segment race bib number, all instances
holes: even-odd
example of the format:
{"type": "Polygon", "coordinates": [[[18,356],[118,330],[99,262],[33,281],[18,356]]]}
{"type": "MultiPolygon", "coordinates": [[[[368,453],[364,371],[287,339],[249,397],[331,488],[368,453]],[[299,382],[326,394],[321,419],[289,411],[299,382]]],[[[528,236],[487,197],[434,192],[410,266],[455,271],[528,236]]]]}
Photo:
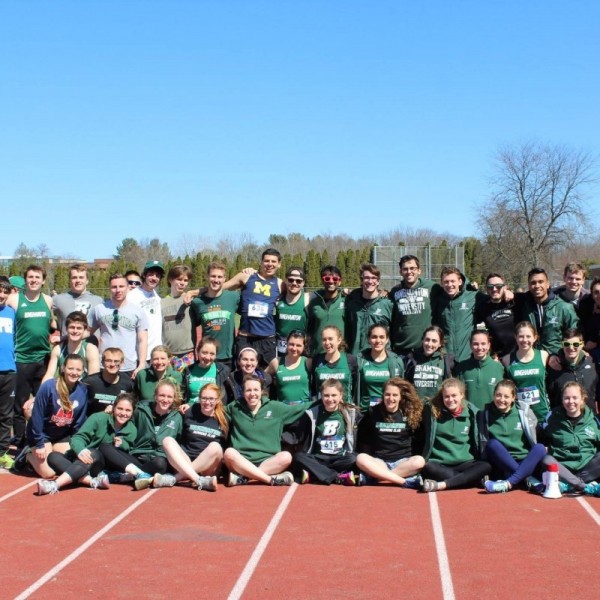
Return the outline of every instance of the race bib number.
{"type": "Polygon", "coordinates": [[[523,402],[527,404],[536,404],[540,402],[540,394],[539,389],[535,386],[531,386],[527,387],[518,389],[517,396],[518,400],[523,402]]]}
{"type": "Polygon", "coordinates": [[[264,318],[268,315],[269,305],[264,302],[255,302],[249,304],[248,311],[248,316],[255,318],[264,318]]]}
{"type": "Polygon", "coordinates": [[[322,439],[319,441],[320,445],[320,449],[322,454],[338,454],[343,451],[344,439],[335,437],[335,438],[322,439]]]}

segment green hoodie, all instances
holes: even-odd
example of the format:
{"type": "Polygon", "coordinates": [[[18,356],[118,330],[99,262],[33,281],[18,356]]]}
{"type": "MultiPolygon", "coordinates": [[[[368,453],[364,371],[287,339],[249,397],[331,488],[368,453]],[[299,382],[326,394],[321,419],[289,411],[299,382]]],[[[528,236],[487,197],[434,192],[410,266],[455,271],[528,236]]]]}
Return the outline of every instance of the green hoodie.
{"type": "Polygon", "coordinates": [[[345,324],[345,339],[348,345],[348,352],[357,356],[369,348],[367,336],[369,328],[377,323],[383,325],[389,329],[392,311],[392,303],[387,297],[381,296],[371,299],[365,299],[362,295],[362,289],[355,289],[346,297],[344,318],[345,324]]]}
{"type": "Polygon", "coordinates": [[[121,439],[120,448],[125,451],[129,451],[133,444],[136,438],[137,430],[132,420],[128,421],[121,430],[116,432],[113,415],[102,412],[99,413],[95,413],[88,417],[76,434],[71,439],[70,444],[71,448],[77,456],[84,449],[92,449],[97,448],[103,443],[113,444],[115,436],[121,439]]]}
{"type": "Polygon", "coordinates": [[[551,410],[541,428],[548,445],[548,452],[559,462],[572,471],[581,471],[600,450],[600,432],[597,423],[591,410],[585,405],[581,418],[577,421],[569,419],[563,406],[551,410]]]}
{"type": "Polygon", "coordinates": [[[504,378],[504,366],[499,362],[495,360],[488,355],[481,361],[477,360],[472,356],[468,359],[457,364],[456,369],[456,377],[465,383],[467,399],[481,411],[493,398],[495,385],[504,378]]]}
{"type": "Polygon", "coordinates": [[[226,414],[230,424],[230,443],[233,448],[254,464],[259,464],[281,451],[281,438],[284,425],[291,424],[298,420],[310,405],[305,403],[297,405],[288,405],[278,401],[273,401],[263,396],[260,406],[256,414],[252,414],[245,400],[238,400],[226,406],[226,414]]]}
{"type": "Polygon", "coordinates": [[[133,455],[150,455],[166,457],[162,445],[162,440],[166,437],[171,437],[176,438],[181,435],[182,427],[182,417],[178,410],[173,410],[162,418],[157,427],[155,424],[154,401],[142,401],[137,404],[134,414],[134,420],[137,430],[137,435],[132,452],[133,455]]]}
{"type": "Polygon", "coordinates": [[[337,296],[333,299],[329,301],[325,299],[325,290],[317,290],[307,306],[308,317],[308,325],[307,330],[310,340],[309,355],[314,356],[323,352],[321,337],[323,329],[328,326],[335,326],[339,328],[343,337],[345,328],[344,321],[345,298],[342,293],[342,290],[338,290],[337,296]]]}
{"type": "Polygon", "coordinates": [[[135,390],[140,400],[153,400],[156,386],[158,382],[164,379],[170,379],[181,388],[183,378],[181,373],[168,366],[163,377],[158,378],[153,368],[144,369],[138,372],[135,381],[135,390]]]}

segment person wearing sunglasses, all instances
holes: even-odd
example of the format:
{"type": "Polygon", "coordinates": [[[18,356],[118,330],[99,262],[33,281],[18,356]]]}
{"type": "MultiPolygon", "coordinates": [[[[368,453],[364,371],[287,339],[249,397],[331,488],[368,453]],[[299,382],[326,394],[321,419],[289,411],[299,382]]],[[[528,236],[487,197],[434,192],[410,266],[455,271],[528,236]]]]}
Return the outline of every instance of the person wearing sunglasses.
{"type": "Polygon", "coordinates": [[[125,278],[126,278],[129,290],[134,289],[142,285],[142,281],[141,276],[137,270],[128,270],[125,274],[125,278]]]}
{"type": "Polygon", "coordinates": [[[547,369],[547,378],[546,383],[551,409],[561,406],[563,389],[565,384],[572,381],[578,382],[585,389],[587,397],[587,403],[593,414],[598,415],[597,391],[598,377],[593,360],[584,350],[584,342],[582,333],[578,329],[570,328],[563,334],[562,347],[557,356],[558,362],[553,360],[549,361],[547,369]]]}
{"type": "Polygon", "coordinates": [[[345,297],[340,287],[342,282],[342,273],[335,265],[328,265],[321,268],[320,275],[324,288],[316,291],[308,306],[308,332],[310,341],[309,346],[309,355],[314,356],[324,352],[322,341],[322,331],[329,326],[338,327],[343,337],[345,328],[344,321],[345,297]]]}
{"type": "Polygon", "coordinates": [[[145,312],[134,304],[129,302],[127,292],[128,288],[125,276],[119,272],[110,276],[109,282],[111,298],[101,304],[95,306],[88,316],[88,322],[91,334],[99,330],[99,348],[102,352],[105,348],[114,347],[121,348],[125,357],[120,369],[122,375],[129,375],[134,380],[138,372],[146,366],[148,338],[148,322],[145,312]]]}
{"type": "Polygon", "coordinates": [[[485,287],[488,297],[476,304],[475,313],[475,323],[483,324],[491,336],[492,346],[491,353],[496,355],[500,359],[511,352],[515,347],[514,329],[515,323],[514,309],[515,305],[514,299],[507,300],[505,294],[507,287],[504,277],[497,273],[491,273],[486,276],[485,287]]]}
{"type": "Polygon", "coordinates": [[[287,349],[287,339],[290,332],[297,330],[306,332],[308,321],[307,307],[311,298],[309,293],[304,291],[305,277],[303,269],[297,266],[292,266],[287,269],[285,279],[285,292],[276,303],[276,312],[277,357],[285,356],[287,349]]]}

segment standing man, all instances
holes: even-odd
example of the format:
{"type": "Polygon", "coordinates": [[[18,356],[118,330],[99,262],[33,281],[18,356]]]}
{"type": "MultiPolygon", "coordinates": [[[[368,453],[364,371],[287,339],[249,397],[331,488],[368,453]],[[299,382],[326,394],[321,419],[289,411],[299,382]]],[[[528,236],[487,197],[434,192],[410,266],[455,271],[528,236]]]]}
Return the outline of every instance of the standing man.
{"type": "Polygon", "coordinates": [[[107,348],[120,348],[124,354],[124,360],[120,367],[121,374],[134,379],[140,369],[145,368],[148,342],[148,322],[145,312],[134,304],[129,302],[129,297],[127,293],[127,281],[124,275],[117,273],[110,277],[110,285],[111,299],[104,302],[94,307],[88,317],[90,334],[99,329],[99,348],[102,353],[107,348]]]}
{"type": "Polygon", "coordinates": [[[508,301],[505,296],[506,286],[504,278],[496,273],[491,273],[487,276],[485,285],[488,296],[476,305],[475,314],[475,320],[476,324],[483,323],[490,333],[492,342],[492,353],[501,358],[510,353],[515,346],[515,339],[514,298],[508,301]]]}
{"type": "Polygon", "coordinates": [[[134,381],[119,371],[124,360],[124,353],[118,348],[114,348],[107,347],[102,354],[102,368],[100,372],[86,377],[83,381],[88,390],[88,397],[87,412],[88,416],[97,412],[105,412],[107,407],[112,406],[119,394],[126,392],[132,392],[134,388],[134,381]]]}
{"type": "Polygon", "coordinates": [[[578,328],[579,320],[572,304],[564,301],[551,291],[547,274],[544,269],[535,267],[528,272],[528,292],[516,294],[516,312],[519,321],[525,320],[531,322],[538,333],[537,347],[546,351],[550,354],[558,354],[562,346],[563,335],[569,328],[578,328]]]}
{"type": "Polygon", "coordinates": [[[406,255],[401,257],[399,264],[402,280],[400,284],[392,288],[388,297],[393,304],[391,321],[390,338],[393,351],[400,356],[406,356],[420,347],[423,333],[432,323],[432,298],[435,289],[439,295],[441,290],[439,285],[430,279],[421,279],[421,270],[419,258],[413,255],[406,255]]]}
{"type": "Polygon", "coordinates": [[[129,291],[127,299],[129,303],[136,305],[143,310],[147,317],[148,327],[147,353],[146,360],[149,361],[152,350],[157,346],[162,344],[162,326],[161,299],[156,290],[165,273],[164,265],[159,260],[150,260],[145,265],[142,274],[142,285],[135,287],[129,291]]]}
{"type": "Polygon", "coordinates": [[[190,315],[190,304],[184,302],[184,294],[193,275],[192,271],[187,265],[176,265],[169,270],[167,277],[170,288],[170,294],[161,300],[162,326],[162,336],[163,344],[167,346],[173,355],[172,366],[180,371],[186,366],[192,365],[195,361],[194,352],[194,345],[192,337],[192,323],[190,315]]]}
{"type": "Polygon", "coordinates": [[[572,303],[577,311],[581,300],[591,292],[584,287],[586,276],[586,269],[580,263],[568,263],[564,270],[563,277],[565,285],[557,287],[553,290],[554,294],[566,302],[572,303]]]}
{"type": "Polygon", "coordinates": [[[52,298],[54,311],[62,337],[66,335],[66,328],[65,321],[67,316],[72,312],[79,311],[87,316],[92,308],[103,301],[101,297],[93,294],[87,290],[88,280],[87,266],[84,264],[75,264],[70,267],[70,277],[69,275],[70,288],[69,292],[56,295],[52,298]]]}
{"type": "Polygon", "coordinates": [[[324,289],[317,290],[310,301],[307,309],[308,313],[309,355],[313,357],[324,352],[321,337],[322,330],[328,326],[336,326],[344,336],[345,328],[344,318],[345,298],[340,288],[342,281],[342,273],[335,265],[328,265],[321,268],[320,274],[324,289]]]}
{"type": "Polygon", "coordinates": [[[368,339],[368,329],[375,324],[384,325],[388,330],[391,322],[392,302],[380,293],[379,286],[381,274],[378,267],[370,263],[364,263],[360,268],[361,288],[354,290],[346,297],[344,318],[345,322],[345,338],[348,345],[348,352],[359,357],[363,351],[369,348],[368,339]]]}
{"type": "Polygon", "coordinates": [[[202,338],[209,337],[216,339],[219,343],[216,360],[232,368],[236,325],[235,318],[240,302],[240,293],[222,289],[226,278],[226,266],[217,260],[208,264],[208,285],[192,302],[190,312],[195,340],[196,353],[198,352],[202,338]]]}
{"type": "Polygon", "coordinates": [[[304,290],[305,276],[303,269],[297,266],[292,266],[287,269],[285,283],[286,292],[280,298],[277,303],[276,321],[277,341],[277,352],[278,356],[284,356],[287,352],[287,337],[293,331],[297,330],[306,333],[307,329],[308,319],[307,308],[311,298],[309,293],[304,290]]]}
{"type": "Polygon", "coordinates": [[[42,266],[30,265],[25,272],[25,290],[8,296],[7,305],[13,308],[16,314],[16,363],[17,375],[16,379],[13,424],[13,430],[17,446],[21,447],[24,443],[25,425],[23,406],[31,395],[35,396],[45,374],[50,352],[49,334],[56,330],[56,322],[53,316],[51,297],[41,292],[46,278],[46,273],[42,266]]]}
{"type": "Polygon", "coordinates": [[[241,272],[223,284],[223,290],[241,290],[241,300],[240,304],[241,318],[237,342],[236,355],[245,347],[252,347],[257,351],[260,365],[264,368],[276,357],[276,339],[275,306],[282,289],[282,282],[276,274],[281,265],[281,254],[275,248],[268,248],[262,253],[259,271],[252,274],[241,272]]]}
{"type": "Polygon", "coordinates": [[[8,452],[9,448],[14,404],[14,393],[16,377],[15,348],[14,344],[15,330],[15,310],[6,304],[12,288],[9,280],[3,277],[0,281],[0,468],[10,469],[15,462],[8,452]]]}

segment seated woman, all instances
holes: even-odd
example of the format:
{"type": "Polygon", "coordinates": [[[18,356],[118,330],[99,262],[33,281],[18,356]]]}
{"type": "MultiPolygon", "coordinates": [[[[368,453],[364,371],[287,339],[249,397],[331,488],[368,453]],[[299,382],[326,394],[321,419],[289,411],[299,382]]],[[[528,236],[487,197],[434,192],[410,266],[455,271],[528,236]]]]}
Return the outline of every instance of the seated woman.
{"type": "Polygon", "coordinates": [[[110,487],[108,476],[102,472],[104,465],[103,457],[98,448],[103,443],[111,444],[126,451],[130,448],[136,437],[136,428],[131,420],[133,413],[135,401],[135,396],[130,393],[122,393],[114,403],[112,413],[96,413],[90,416],[75,435],[71,438],[69,451],[65,454],[52,451],[48,457],[48,463],[55,472],[60,474],[56,480],[39,480],[37,486],[39,495],[56,493],[63,487],[76,482],[94,489],[106,489],[110,487]]]}
{"type": "Polygon", "coordinates": [[[245,375],[242,388],[243,399],[230,404],[225,408],[230,428],[230,447],[225,450],[224,461],[230,472],[228,486],[245,484],[251,479],[270,485],[290,485],[294,482],[292,474],[286,470],[292,462],[291,452],[281,450],[281,438],[284,425],[291,424],[300,418],[306,410],[306,404],[288,405],[281,402],[269,400],[264,391],[264,380],[252,375],[245,375]]]}
{"type": "Polygon", "coordinates": [[[409,355],[405,371],[405,379],[414,385],[418,395],[423,400],[429,400],[437,393],[443,380],[451,376],[454,363],[445,352],[443,331],[440,327],[433,325],[424,330],[421,340],[421,347],[409,355]]]}
{"type": "Polygon", "coordinates": [[[423,457],[413,453],[415,445],[415,435],[421,423],[423,408],[423,404],[412,384],[400,378],[392,378],[383,385],[383,402],[370,408],[359,424],[357,437],[359,452],[356,461],[357,466],[366,476],[366,483],[373,484],[382,481],[405,487],[420,487],[420,477],[414,477],[426,465],[423,457]]]}
{"type": "Polygon", "coordinates": [[[66,317],[65,324],[67,335],[65,340],[54,346],[50,354],[50,358],[46,373],[43,379],[45,381],[57,377],[68,355],[73,354],[78,355],[82,358],[84,367],[83,377],[100,372],[100,358],[98,348],[93,344],[88,342],[85,336],[88,330],[88,323],[86,315],[82,312],[78,311],[74,311],[66,317]]]}
{"type": "Polygon", "coordinates": [[[197,353],[197,362],[188,368],[186,374],[186,382],[188,402],[192,404],[198,401],[200,391],[202,387],[209,383],[216,384],[224,390],[224,384],[230,372],[230,368],[223,363],[215,361],[221,344],[215,339],[207,336],[202,338],[197,353]]]}
{"type": "Polygon", "coordinates": [[[536,434],[537,420],[528,404],[521,402],[517,403],[517,388],[512,380],[502,380],[495,386],[493,402],[486,405],[482,411],[477,414],[482,457],[491,464],[496,474],[500,476],[500,480],[488,480],[484,486],[488,493],[506,493],[533,474],[546,454],[546,450],[543,444],[537,443],[536,434]]]}
{"type": "Polygon", "coordinates": [[[272,376],[267,372],[259,368],[259,359],[257,351],[251,347],[245,347],[238,353],[237,362],[238,368],[231,373],[227,378],[225,385],[227,396],[227,402],[230,403],[236,400],[244,400],[243,383],[246,376],[251,376],[256,377],[263,382],[263,387],[268,396],[272,382],[272,376]]]}
{"type": "Polygon", "coordinates": [[[77,432],[85,420],[87,408],[87,387],[79,381],[83,373],[83,359],[77,355],[68,355],[58,378],[45,381],[40,387],[35,397],[31,418],[27,424],[26,435],[28,445],[31,450],[27,451],[26,459],[42,478],[52,478],[56,472],[47,464],[47,456],[53,451],[64,453],[68,450],[71,437],[77,432]]]}
{"type": "Polygon", "coordinates": [[[570,381],[577,381],[581,383],[586,391],[588,405],[594,415],[598,415],[597,393],[598,377],[593,359],[584,351],[584,342],[582,334],[578,329],[570,328],[563,333],[562,348],[557,355],[553,355],[548,362],[546,384],[551,410],[562,405],[562,390],[565,384],[570,381]]]}
{"type": "Polygon", "coordinates": [[[404,373],[404,363],[400,357],[388,349],[389,341],[389,330],[385,325],[375,324],[369,328],[367,338],[370,348],[362,353],[358,358],[356,397],[361,413],[366,412],[368,408],[380,403],[382,399],[384,383],[393,377],[402,377],[404,373]]]}
{"type": "Polygon", "coordinates": [[[358,480],[353,471],[356,465],[355,442],[356,407],[344,402],[344,387],[338,380],[328,379],[322,385],[320,391],[321,402],[308,411],[312,421],[312,438],[306,452],[299,452],[294,455],[294,463],[302,472],[301,483],[311,482],[329,485],[335,483],[346,485],[357,485],[358,480]]]}
{"type": "Polygon", "coordinates": [[[214,383],[207,383],[199,391],[199,402],[194,402],[184,415],[180,442],[173,436],[167,436],[161,441],[168,461],[177,474],[155,474],[152,487],[171,487],[182,481],[190,481],[200,490],[217,491],[217,475],[223,459],[223,447],[227,438],[229,428],[222,401],[223,394],[222,388],[214,383]]]}
{"type": "Polygon", "coordinates": [[[132,449],[128,452],[111,444],[102,443],[99,448],[104,458],[107,469],[114,471],[109,474],[111,483],[122,483],[134,481],[134,487],[139,490],[147,488],[152,484],[154,474],[165,474],[169,466],[161,442],[166,436],[179,437],[182,426],[182,418],[178,409],[181,402],[178,386],[171,381],[162,379],[156,386],[153,401],[144,400],[138,403],[134,412],[134,423],[138,432],[132,449]]]}
{"type": "Polygon", "coordinates": [[[476,409],[466,400],[464,383],[459,380],[453,378],[443,381],[440,389],[429,404],[425,405],[423,413],[423,425],[424,443],[423,456],[427,462],[422,471],[424,492],[432,492],[461,487],[471,487],[491,472],[491,465],[479,459],[478,436],[476,418],[476,409]]]}
{"type": "Polygon", "coordinates": [[[182,373],[174,369],[171,365],[171,360],[172,356],[169,349],[163,345],[159,345],[152,350],[150,358],[150,367],[139,371],[136,376],[135,381],[135,392],[140,400],[153,400],[155,389],[158,382],[167,378],[177,385],[181,387],[183,378],[182,373]]]}
{"type": "Polygon", "coordinates": [[[569,382],[564,385],[562,393],[562,406],[552,410],[543,424],[540,433],[541,441],[547,443],[548,453],[543,462],[546,465],[558,462],[559,468],[560,489],[562,493],[577,492],[584,492],[591,495],[600,495],[600,484],[585,485],[600,480],[600,431],[592,411],[586,404],[586,390],[578,382],[569,382]]]}

